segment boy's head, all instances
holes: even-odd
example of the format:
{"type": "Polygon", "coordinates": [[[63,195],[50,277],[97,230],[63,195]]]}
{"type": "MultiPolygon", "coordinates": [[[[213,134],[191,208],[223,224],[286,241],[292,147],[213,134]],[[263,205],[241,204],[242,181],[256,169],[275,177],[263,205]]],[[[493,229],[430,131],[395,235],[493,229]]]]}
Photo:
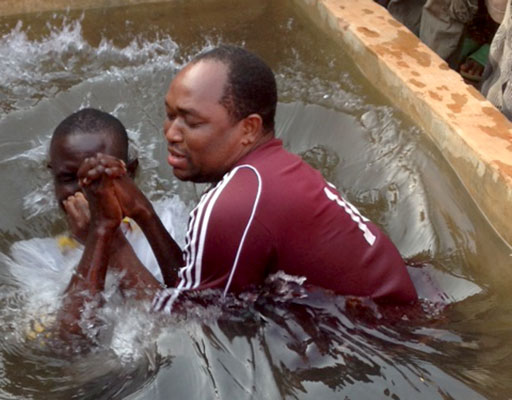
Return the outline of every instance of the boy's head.
{"type": "Polygon", "coordinates": [[[137,166],[137,160],[128,160],[128,136],[122,123],[112,115],[93,108],[87,108],[76,112],[67,117],[56,127],[51,139],[49,153],[49,165],[54,179],[55,189],[55,194],[60,206],[63,207],[63,201],[81,189],[78,183],[77,172],[83,160],[94,155],[99,152],[114,156],[125,161],[130,172],[134,173],[137,166]]]}

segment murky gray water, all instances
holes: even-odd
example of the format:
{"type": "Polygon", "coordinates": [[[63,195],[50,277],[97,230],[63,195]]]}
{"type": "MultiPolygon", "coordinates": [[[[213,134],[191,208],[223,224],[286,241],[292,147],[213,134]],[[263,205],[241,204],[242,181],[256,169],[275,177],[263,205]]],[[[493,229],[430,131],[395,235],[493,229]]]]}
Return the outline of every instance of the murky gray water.
{"type": "Polygon", "coordinates": [[[0,399],[171,399],[507,399],[512,388],[510,351],[512,326],[510,250],[497,238],[437,149],[398,111],[361,77],[351,60],[287,1],[220,0],[176,2],[60,14],[49,13],[0,20],[0,178],[3,188],[0,195],[0,399]],[[379,224],[398,246],[416,278],[427,276],[443,289],[443,299],[425,291],[424,315],[410,310],[381,310],[323,293],[306,294],[292,277],[275,277],[260,291],[220,302],[216,292],[189,299],[186,313],[170,316],[148,315],[146,304],[124,304],[111,292],[101,315],[106,327],[100,331],[94,351],[73,358],[26,336],[26,327],[53,310],[68,276],[40,268],[51,254],[45,247],[28,259],[14,261],[13,246],[36,237],[50,241],[66,227],[52,197],[51,177],[45,167],[48,138],[55,126],[68,114],[84,106],[99,107],[118,116],[128,128],[142,161],[138,182],[153,200],[178,193],[170,203],[183,227],[187,209],[196,201],[202,189],[174,180],[165,160],[166,150],[162,140],[163,96],[174,73],[199,49],[222,42],[242,44],[266,58],[276,73],[279,87],[278,134],[289,148],[318,168],[366,215],[379,224]],[[439,300],[449,305],[444,309],[432,303],[439,300]]]}

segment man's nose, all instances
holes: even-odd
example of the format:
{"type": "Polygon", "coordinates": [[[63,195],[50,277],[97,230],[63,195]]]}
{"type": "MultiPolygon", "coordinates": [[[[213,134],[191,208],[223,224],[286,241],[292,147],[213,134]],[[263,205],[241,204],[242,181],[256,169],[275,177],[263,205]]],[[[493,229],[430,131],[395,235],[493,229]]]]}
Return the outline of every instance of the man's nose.
{"type": "Polygon", "coordinates": [[[181,119],[180,117],[177,117],[172,120],[167,119],[164,125],[164,132],[166,139],[170,142],[180,142],[183,138],[183,133],[181,119]]]}

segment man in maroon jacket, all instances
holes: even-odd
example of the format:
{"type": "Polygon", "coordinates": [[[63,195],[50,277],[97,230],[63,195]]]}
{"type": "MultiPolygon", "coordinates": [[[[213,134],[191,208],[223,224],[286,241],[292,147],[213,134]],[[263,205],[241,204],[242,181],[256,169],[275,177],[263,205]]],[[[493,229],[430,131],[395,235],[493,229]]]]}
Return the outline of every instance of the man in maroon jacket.
{"type": "Polygon", "coordinates": [[[143,230],[160,264],[167,288],[158,291],[148,290],[148,295],[154,298],[153,309],[169,311],[181,291],[218,287],[223,293],[242,291],[252,285],[261,284],[268,274],[281,270],[288,274],[304,276],[307,283],[330,289],[339,294],[369,297],[379,301],[406,303],[416,300],[416,293],[399,253],[391,242],[375,225],[365,218],[310,166],[283,148],[281,141],[274,136],[274,118],[277,102],[276,82],[272,71],[261,59],[241,48],[232,46],[221,46],[198,56],[177,74],[171,83],[165,99],[167,117],[163,125],[168,148],[168,161],[178,179],[195,182],[209,182],[214,186],[203,195],[190,216],[186,244],[183,252],[161,225],[150,203],[127,176],[122,162],[112,157],[100,154],[84,161],[79,172],[81,183],[91,204],[91,223],[84,256],[78,268],[76,287],[71,284],[64,310],[70,310],[83,302],[82,290],[99,292],[108,263],[108,249],[112,242],[113,233],[124,216],[132,217],[143,230]]]}

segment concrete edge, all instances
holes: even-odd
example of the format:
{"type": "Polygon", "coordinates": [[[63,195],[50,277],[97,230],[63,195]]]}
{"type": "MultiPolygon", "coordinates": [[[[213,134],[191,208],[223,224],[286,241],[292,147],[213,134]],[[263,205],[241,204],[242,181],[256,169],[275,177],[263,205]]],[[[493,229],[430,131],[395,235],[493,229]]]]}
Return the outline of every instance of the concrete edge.
{"type": "Polygon", "coordinates": [[[320,22],[350,55],[368,80],[391,100],[393,104],[411,117],[430,137],[439,148],[494,229],[511,246],[512,239],[512,123],[473,87],[465,83],[459,74],[449,68],[447,64],[405,27],[394,19],[387,11],[372,0],[295,0],[296,4],[304,8],[313,19],[318,18],[320,22]]]}

